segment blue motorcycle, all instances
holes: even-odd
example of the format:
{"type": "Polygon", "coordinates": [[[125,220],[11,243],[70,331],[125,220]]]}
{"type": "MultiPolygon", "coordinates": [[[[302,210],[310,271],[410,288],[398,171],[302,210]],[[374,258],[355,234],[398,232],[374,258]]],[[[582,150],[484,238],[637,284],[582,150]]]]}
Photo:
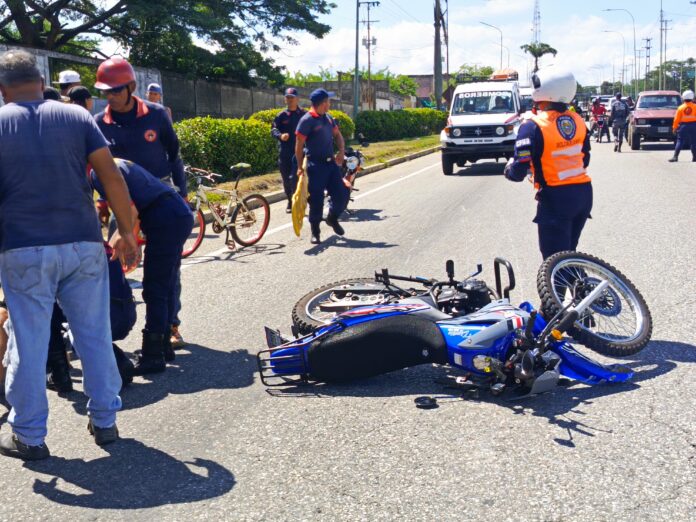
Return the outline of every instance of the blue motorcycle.
{"type": "Polygon", "coordinates": [[[447,279],[443,281],[419,277],[393,275],[385,269],[375,274],[374,279],[353,279],[327,285],[304,296],[293,309],[293,339],[286,339],[276,330],[266,328],[267,348],[257,355],[262,382],[268,386],[283,386],[316,382],[341,382],[370,377],[421,364],[452,365],[463,372],[459,380],[497,395],[507,391],[520,397],[551,391],[564,377],[590,384],[625,382],[633,376],[632,370],[620,364],[605,365],[586,357],[573,347],[568,336],[605,355],[619,356],[635,354],[649,342],[652,331],[652,319],[645,301],[633,284],[615,268],[598,258],[577,252],[562,252],[547,259],[539,270],[537,284],[541,302],[540,311],[527,301],[516,307],[510,303],[510,293],[515,287],[514,271],[509,261],[499,258],[494,261],[495,289],[475,277],[483,271],[480,264],[474,274],[462,280],[455,279],[453,261],[446,262],[447,279]],[[502,289],[503,268],[507,273],[507,285],[502,289]],[[403,283],[415,284],[422,288],[404,288],[403,283]]]}

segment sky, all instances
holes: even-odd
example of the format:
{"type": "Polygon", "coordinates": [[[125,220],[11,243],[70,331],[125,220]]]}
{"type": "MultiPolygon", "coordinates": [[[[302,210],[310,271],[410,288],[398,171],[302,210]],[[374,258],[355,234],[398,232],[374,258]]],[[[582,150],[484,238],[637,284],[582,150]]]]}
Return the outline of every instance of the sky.
{"type": "MultiPolygon", "coordinates": [[[[629,67],[633,60],[633,28],[631,17],[625,11],[603,12],[606,8],[627,9],[635,16],[636,46],[640,51],[645,45],[643,38],[652,38],[651,66],[659,64],[660,0],[584,0],[576,2],[540,0],[541,24],[541,40],[559,50],[556,57],[543,57],[541,65],[559,64],[571,69],[582,85],[595,85],[604,80],[620,79],[622,62],[629,67]]],[[[454,73],[462,63],[498,66],[500,62],[500,32],[479,23],[484,22],[500,27],[503,35],[503,66],[509,65],[520,72],[520,79],[524,78],[533,64],[519,48],[531,40],[534,0],[449,0],[450,70],[454,73]]],[[[379,21],[373,25],[372,34],[377,40],[372,59],[374,71],[387,67],[395,74],[431,74],[433,69],[433,0],[381,0],[380,5],[371,9],[371,18],[379,21]]],[[[317,72],[321,66],[336,71],[354,68],[355,54],[355,0],[332,0],[339,6],[321,19],[333,28],[321,41],[303,33],[293,35],[300,43],[295,46],[288,46],[272,56],[278,64],[286,66],[290,71],[317,72]]],[[[696,7],[687,0],[663,0],[664,17],[670,21],[668,36],[668,59],[696,58],[696,7]]],[[[361,68],[367,65],[367,50],[361,46],[360,57],[361,68]]],[[[360,25],[360,40],[366,35],[365,24],[360,25]]],[[[364,5],[361,9],[361,20],[366,19],[367,10],[364,5]]],[[[641,70],[645,69],[645,60],[641,59],[641,70]]]]}

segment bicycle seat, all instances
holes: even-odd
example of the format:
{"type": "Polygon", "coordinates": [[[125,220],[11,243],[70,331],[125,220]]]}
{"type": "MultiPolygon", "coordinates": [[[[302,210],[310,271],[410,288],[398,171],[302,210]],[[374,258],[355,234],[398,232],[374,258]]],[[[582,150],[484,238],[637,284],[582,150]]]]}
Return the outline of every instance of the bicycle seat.
{"type": "Polygon", "coordinates": [[[246,163],[239,163],[235,165],[233,165],[230,169],[232,175],[239,175],[250,172],[251,170],[251,165],[246,163]]]}

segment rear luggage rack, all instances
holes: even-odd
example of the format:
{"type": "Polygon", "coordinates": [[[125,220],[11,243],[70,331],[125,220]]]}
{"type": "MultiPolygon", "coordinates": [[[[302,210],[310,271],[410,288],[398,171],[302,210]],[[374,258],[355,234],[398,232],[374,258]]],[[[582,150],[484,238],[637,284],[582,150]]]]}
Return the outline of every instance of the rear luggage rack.
{"type": "Polygon", "coordinates": [[[292,347],[276,347],[267,349],[260,351],[257,355],[257,361],[261,380],[264,385],[268,387],[275,387],[302,384],[306,384],[310,382],[308,376],[309,371],[304,356],[303,350],[298,347],[295,353],[291,353],[284,355],[280,355],[279,352],[292,351],[292,347]]]}

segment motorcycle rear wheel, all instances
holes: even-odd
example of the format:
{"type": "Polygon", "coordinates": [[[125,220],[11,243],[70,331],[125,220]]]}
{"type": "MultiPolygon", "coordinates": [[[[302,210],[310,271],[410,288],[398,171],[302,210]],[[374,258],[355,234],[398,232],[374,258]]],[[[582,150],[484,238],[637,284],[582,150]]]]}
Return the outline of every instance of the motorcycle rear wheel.
{"type": "Polygon", "coordinates": [[[650,340],[652,332],[652,318],[644,299],[633,283],[612,265],[594,256],[578,252],[567,251],[555,254],[544,261],[539,270],[537,278],[537,289],[542,302],[542,310],[545,317],[549,319],[558,313],[572,299],[576,305],[601,279],[609,281],[610,285],[568,332],[572,338],[599,353],[610,356],[628,356],[637,353],[645,347],[650,340]],[[573,296],[569,286],[579,280],[586,282],[583,295],[573,296]]]}
{"type": "Polygon", "coordinates": [[[355,303],[354,307],[377,305],[386,301],[387,293],[383,284],[375,282],[374,278],[354,278],[328,284],[316,289],[302,297],[294,306],[292,312],[292,320],[301,335],[309,334],[315,329],[328,323],[337,314],[320,310],[321,303],[334,302],[347,298],[355,303]],[[350,296],[350,287],[357,285],[374,285],[374,292],[365,293],[360,296],[350,296]]]}

